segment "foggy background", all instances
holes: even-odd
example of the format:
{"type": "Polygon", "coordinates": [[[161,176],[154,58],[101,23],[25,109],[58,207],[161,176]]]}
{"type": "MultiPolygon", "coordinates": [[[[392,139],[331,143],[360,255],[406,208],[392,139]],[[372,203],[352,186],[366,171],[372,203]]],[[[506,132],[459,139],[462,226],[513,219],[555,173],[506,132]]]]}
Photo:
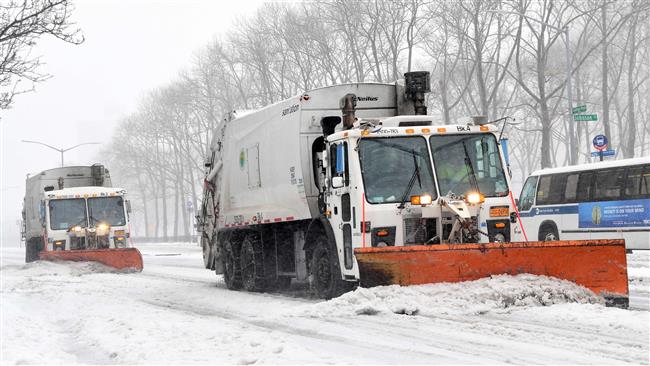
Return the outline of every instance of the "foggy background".
{"type": "Polygon", "coordinates": [[[196,51],[220,33],[228,29],[233,21],[257,8],[262,1],[128,1],[75,1],[72,16],[85,37],[85,42],[77,46],[44,35],[32,52],[43,56],[43,71],[53,75],[51,79],[36,85],[36,91],[17,96],[10,110],[0,110],[1,158],[1,240],[3,245],[19,245],[19,225],[26,175],[60,166],[60,153],[40,145],[21,143],[23,139],[40,141],[63,149],[84,142],[101,142],[103,145],[87,145],[65,153],[65,165],[84,165],[99,162],[111,167],[99,153],[110,140],[120,118],[132,112],[147,90],[161,86],[177,75],[180,70],[190,63],[196,51]]]}
{"type": "Polygon", "coordinates": [[[103,142],[66,153],[66,164],[104,163],[111,172],[114,185],[126,188],[132,201],[134,234],[162,241],[186,239],[192,232],[193,217],[202,202],[201,182],[207,146],[225,114],[235,110],[259,108],[314,88],[343,83],[366,82],[393,82],[408,71],[431,71],[431,93],[426,97],[429,114],[439,116],[440,124],[468,124],[469,116],[486,115],[490,121],[509,115],[521,123],[506,129],[510,142],[513,190],[516,196],[529,173],[541,168],[594,162],[592,140],[597,134],[606,134],[616,154],[607,160],[650,155],[650,0],[532,1],[497,0],[479,1],[374,0],[362,1],[339,0],[324,2],[237,2],[237,7],[207,2],[79,2],[73,15],[87,40],[78,47],[44,38],[37,51],[45,56],[46,71],[55,77],[36,86],[37,92],[18,96],[11,110],[2,112],[2,235],[16,241],[25,174],[59,166],[59,154],[42,146],[19,143],[21,139],[37,140],[62,147],[93,141],[103,142]],[[579,113],[596,116],[598,120],[573,122],[566,90],[572,90],[572,107],[585,106],[579,113]],[[565,28],[568,32],[568,67],[565,28]],[[568,89],[567,70],[572,84],[568,89]]]}

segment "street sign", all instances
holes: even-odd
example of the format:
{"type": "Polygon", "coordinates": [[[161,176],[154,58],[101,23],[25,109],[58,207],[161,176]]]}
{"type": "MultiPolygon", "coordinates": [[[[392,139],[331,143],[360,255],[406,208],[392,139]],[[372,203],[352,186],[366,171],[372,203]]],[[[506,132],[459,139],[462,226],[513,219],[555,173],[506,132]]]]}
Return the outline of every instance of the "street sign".
{"type": "Polygon", "coordinates": [[[604,150],[602,151],[595,151],[591,152],[591,156],[596,157],[601,155],[602,152],[602,156],[614,156],[615,154],[615,150],[604,150]]]}
{"type": "Polygon", "coordinates": [[[586,105],[582,105],[580,106],[574,107],[572,110],[572,114],[576,114],[586,112],[587,108],[586,109],[586,105]]]}
{"type": "Polygon", "coordinates": [[[595,149],[601,151],[606,149],[608,144],[608,140],[606,136],[601,134],[599,134],[594,137],[592,142],[595,149]]]}
{"type": "Polygon", "coordinates": [[[574,114],[574,116],[573,116],[575,121],[596,121],[598,120],[598,116],[595,114],[574,114]]]}

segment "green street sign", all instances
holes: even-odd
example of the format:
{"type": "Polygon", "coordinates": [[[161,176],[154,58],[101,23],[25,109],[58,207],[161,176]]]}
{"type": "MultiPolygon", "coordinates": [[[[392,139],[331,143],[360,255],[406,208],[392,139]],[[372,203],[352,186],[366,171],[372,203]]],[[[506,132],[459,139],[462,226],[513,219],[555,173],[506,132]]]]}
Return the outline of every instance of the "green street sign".
{"type": "Polygon", "coordinates": [[[572,109],[572,113],[575,114],[586,112],[587,108],[586,109],[586,105],[580,105],[582,106],[578,106],[572,109]]]}
{"type": "Polygon", "coordinates": [[[575,121],[596,121],[599,119],[598,118],[597,114],[576,114],[573,116],[575,121]]]}

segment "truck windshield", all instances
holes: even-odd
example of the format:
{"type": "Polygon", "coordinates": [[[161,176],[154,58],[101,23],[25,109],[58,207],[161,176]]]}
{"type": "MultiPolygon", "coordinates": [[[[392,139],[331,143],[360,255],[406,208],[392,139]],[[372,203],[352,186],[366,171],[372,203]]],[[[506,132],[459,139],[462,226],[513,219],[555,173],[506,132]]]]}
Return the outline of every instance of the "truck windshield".
{"type": "Polygon", "coordinates": [[[84,199],[58,199],[49,201],[50,227],[53,230],[67,230],[74,226],[86,227],[87,222],[86,217],[86,209],[84,199]]]}
{"type": "Polygon", "coordinates": [[[477,189],[486,197],[503,196],[508,195],[508,188],[495,136],[491,134],[474,134],[470,135],[436,135],[430,137],[432,152],[436,174],[441,194],[453,193],[459,195],[464,195],[477,189]]]}
{"type": "Polygon", "coordinates": [[[361,139],[359,143],[359,151],[366,198],[369,203],[399,203],[413,176],[416,178],[408,195],[415,195],[430,194],[434,200],[437,196],[433,180],[433,175],[425,138],[413,136],[412,137],[374,138],[361,139]]]}
{"type": "Polygon", "coordinates": [[[111,226],[121,226],[126,224],[123,203],[123,198],[119,196],[112,197],[106,197],[88,198],[88,209],[91,226],[95,226],[100,222],[105,223],[111,226]]]}

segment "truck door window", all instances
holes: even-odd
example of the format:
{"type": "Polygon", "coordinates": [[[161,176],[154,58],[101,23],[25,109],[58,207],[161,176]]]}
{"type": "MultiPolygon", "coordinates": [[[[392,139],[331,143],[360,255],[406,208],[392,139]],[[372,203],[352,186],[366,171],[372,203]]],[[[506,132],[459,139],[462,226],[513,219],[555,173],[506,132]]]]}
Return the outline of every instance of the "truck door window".
{"type": "Polygon", "coordinates": [[[347,152],[347,142],[342,142],[344,143],[332,144],[330,148],[330,155],[331,177],[343,177],[344,182],[345,186],[349,185],[348,161],[347,152]]]}

